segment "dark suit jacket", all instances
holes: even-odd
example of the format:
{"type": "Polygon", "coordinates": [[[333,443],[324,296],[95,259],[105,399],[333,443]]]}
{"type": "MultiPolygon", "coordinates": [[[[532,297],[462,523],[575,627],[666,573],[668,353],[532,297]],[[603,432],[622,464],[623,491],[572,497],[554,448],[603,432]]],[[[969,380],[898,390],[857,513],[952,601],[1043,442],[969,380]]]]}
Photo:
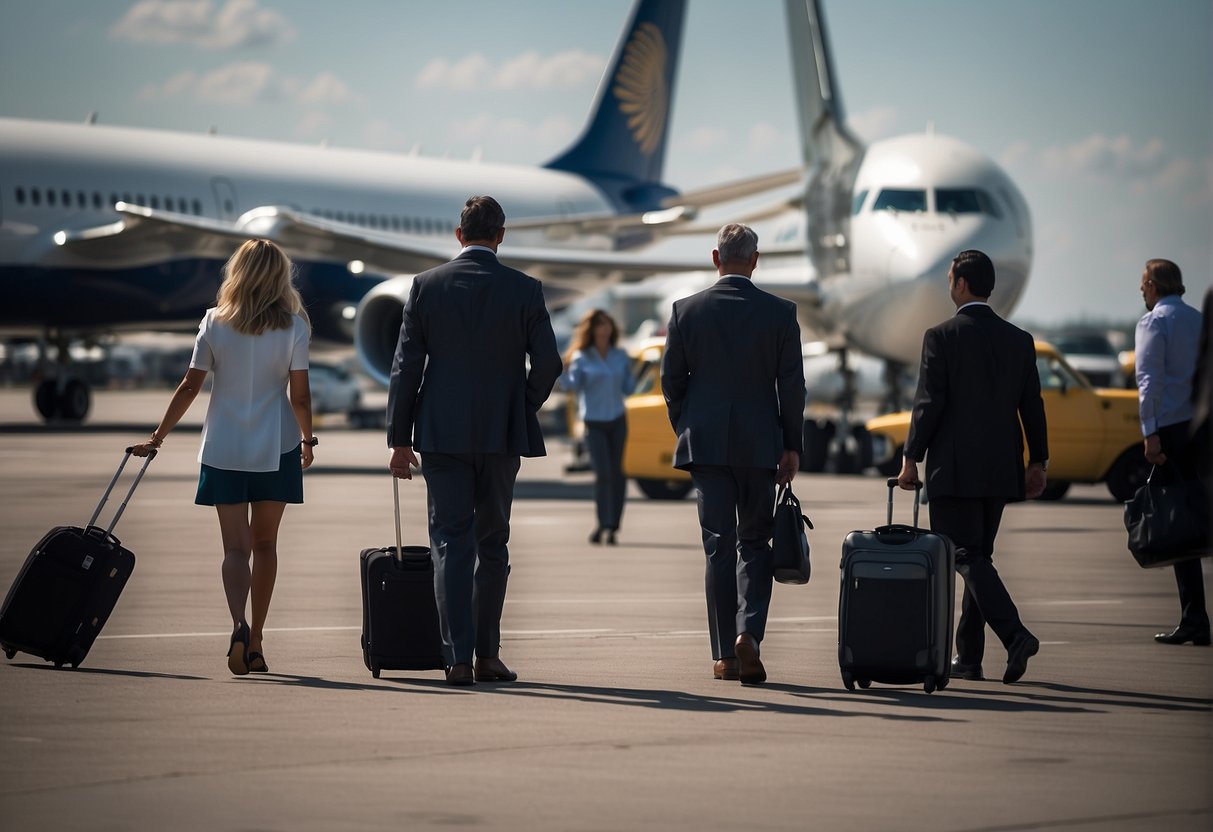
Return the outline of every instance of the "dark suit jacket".
{"type": "Polygon", "coordinates": [[[415,277],[406,306],[391,375],[388,408],[388,446],[413,446],[418,452],[506,454],[541,457],[546,451],[536,415],[563,369],[539,281],[499,263],[491,252],[472,250],[415,277]],[[529,354],[530,372],[525,365],[529,354]]]}
{"type": "Polygon", "coordinates": [[[1207,481],[1213,476],[1213,402],[1213,286],[1205,292],[1202,308],[1202,325],[1192,391],[1193,412],[1191,428],[1196,449],[1198,470],[1207,481]]]}
{"type": "Polygon", "coordinates": [[[674,303],[662,365],[662,388],[677,439],[674,466],[685,469],[695,464],[776,469],[784,449],[801,452],[805,395],[802,352],[795,304],[762,291],[747,278],[727,275],[708,289],[674,303]]]}
{"type": "Polygon", "coordinates": [[[925,332],[921,369],[904,455],[917,462],[927,457],[925,483],[930,496],[998,497],[1021,501],[1025,494],[1023,440],[1026,433],[1030,462],[1044,462],[1048,457],[1046,421],[1041,393],[1033,336],[1000,318],[988,305],[967,306],[950,319],[925,332]]]}

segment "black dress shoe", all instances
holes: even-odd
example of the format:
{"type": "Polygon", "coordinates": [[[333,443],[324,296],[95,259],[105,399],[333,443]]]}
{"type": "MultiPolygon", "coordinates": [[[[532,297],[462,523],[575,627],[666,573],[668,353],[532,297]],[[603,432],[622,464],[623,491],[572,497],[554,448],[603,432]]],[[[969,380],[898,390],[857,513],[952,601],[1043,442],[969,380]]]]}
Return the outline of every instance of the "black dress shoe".
{"type": "Polygon", "coordinates": [[[984,677],[982,667],[980,663],[967,664],[960,662],[959,658],[955,657],[952,661],[951,666],[951,678],[955,678],[972,681],[983,681],[984,677]]]}
{"type": "Polygon", "coordinates": [[[1169,633],[1159,633],[1154,636],[1155,641],[1165,644],[1180,645],[1190,641],[1197,646],[1209,646],[1211,642],[1210,626],[1202,626],[1181,624],[1169,633]]]}
{"type": "Polygon", "coordinates": [[[591,534],[588,539],[591,544],[599,544],[602,542],[603,528],[596,528],[591,534]]]}
{"type": "Polygon", "coordinates": [[[511,670],[497,657],[477,657],[474,668],[474,677],[477,682],[512,682],[518,679],[517,673],[511,670]]]}
{"type": "Polygon", "coordinates": [[[461,663],[453,666],[446,670],[446,681],[448,685],[457,686],[469,686],[475,683],[472,665],[467,663],[461,663]]]}
{"type": "Polygon", "coordinates": [[[1015,638],[1008,650],[1008,660],[1006,670],[1003,677],[1003,684],[1009,684],[1018,681],[1026,672],[1028,660],[1039,652],[1040,642],[1029,633],[1025,632],[1015,638]]]}
{"type": "Polygon", "coordinates": [[[606,535],[606,544],[613,546],[617,544],[616,530],[612,529],[608,529],[606,535]]]}

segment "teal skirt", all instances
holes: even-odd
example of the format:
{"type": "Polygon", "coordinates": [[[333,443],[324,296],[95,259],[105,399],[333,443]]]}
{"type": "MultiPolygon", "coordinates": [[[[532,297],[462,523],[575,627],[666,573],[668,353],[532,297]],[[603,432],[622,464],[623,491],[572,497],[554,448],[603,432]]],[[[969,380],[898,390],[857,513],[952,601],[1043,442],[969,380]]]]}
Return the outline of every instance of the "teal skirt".
{"type": "Polygon", "coordinates": [[[264,501],[303,503],[303,481],[301,463],[301,445],[281,455],[278,471],[252,472],[222,469],[202,464],[195,503],[201,505],[238,504],[264,501]]]}

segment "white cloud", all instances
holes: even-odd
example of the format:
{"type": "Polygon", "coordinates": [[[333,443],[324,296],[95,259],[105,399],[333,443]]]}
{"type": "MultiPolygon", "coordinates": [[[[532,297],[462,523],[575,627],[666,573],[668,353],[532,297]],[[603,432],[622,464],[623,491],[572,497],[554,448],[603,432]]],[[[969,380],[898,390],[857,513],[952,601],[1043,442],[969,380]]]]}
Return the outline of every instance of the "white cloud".
{"type": "Polygon", "coordinates": [[[758,122],[750,127],[747,138],[747,142],[750,152],[757,153],[767,152],[780,144],[788,141],[790,137],[768,122],[758,122]]]}
{"type": "Polygon", "coordinates": [[[294,132],[297,137],[308,139],[320,138],[333,125],[333,119],[328,113],[313,111],[304,115],[296,125],[294,132]]]}
{"type": "Polygon", "coordinates": [[[417,77],[416,86],[422,89],[445,89],[462,91],[480,88],[541,90],[546,89],[568,89],[580,87],[596,80],[602,73],[605,63],[602,58],[579,50],[570,50],[545,57],[534,51],[525,52],[496,66],[480,53],[473,53],[457,61],[435,58],[425,65],[417,77]]]}
{"type": "Polygon", "coordinates": [[[1025,140],[1020,139],[1012,142],[999,156],[998,160],[1001,165],[1006,168],[1013,167],[1031,155],[1031,144],[1025,140]]]}
{"type": "Polygon", "coordinates": [[[1054,174],[1079,174],[1096,180],[1124,182],[1136,195],[1156,190],[1175,191],[1197,187],[1199,193],[1207,191],[1209,174],[1206,170],[1203,184],[1200,170],[1211,163],[1174,155],[1161,138],[1155,137],[1139,143],[1125,135],[1110,137],[1097,133],[1069,145],[1050,147],[1041,152],[1040,159],[1046,170],[1054,174]]]}
{"type": "Polygon", "coordinates": [[[218,10],[210,0],[138,0],[110,30],[111,38],[142,43],[171,44],[189,44],[206,49],[232,49],[274,45],[292,40],[298,32],[279,12],[258,7],[258,0],[230,0],[218,10]]]}
{"type": "Polygon", "coordinates": [[[684,140],[687,148],[695,150],[714,150],[727,146],[730,142],[729,132],[721,128],[712,126],[702,126],[693,129],[688,133],[684,140]]]}
{"type": "Polygon", "coordinates": [[[139,92],[139,99],[144,101],[170,99],[190,99],[206,103],[247,107],[259,101],[286,99],[304,107],[313,108],[352,103],[361,103],[364,99],[351,91],[349,87],[331,72],[322,71],[309,81],[283,76],[265,62],[235,62],[202,74],[187,70],[177,74],[160,84],[147,84],[139,92]]]}

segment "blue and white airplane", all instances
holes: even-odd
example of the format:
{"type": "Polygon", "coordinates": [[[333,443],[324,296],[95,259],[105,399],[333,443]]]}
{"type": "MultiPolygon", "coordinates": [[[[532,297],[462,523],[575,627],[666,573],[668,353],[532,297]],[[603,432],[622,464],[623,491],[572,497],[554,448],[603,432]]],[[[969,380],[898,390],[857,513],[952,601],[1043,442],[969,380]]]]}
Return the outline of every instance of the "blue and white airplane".
{"type": "MultiPolygon", "coordinates": [[[[548,302],[557,306],[608,282],[691,268],[692,264],[641,256],[636,250],[686,225],[703,206],[736,199],[799,180],[799,169],[682,194],[661,182],[685,6],[684,0],[638,0],[601,85],[589,124],[570,148],[542,167],[513,166],[120,127],[0,118],[0,331],[58,343],[63,357],[69,339],[113,331],[191,329],[216,296],[221,265],[240,242],[255,235],[281,244],[299,265],[299,284],[319,337],[349,341],[357,303],[384,276],[398,276],[380,286],[378,297],[398,299],[388,308],[371,303],[358,318],[369,337],[359,339],[359,351],[373,374],[394,346],[401,302],[411,275],[449,259],[457,250],[451,229],[468,195],[489,192],[505,205],[509,232],[501,259],[544,280],[548,302]]],[[[82,420],[89,410],[90,387],[64,363],[34,390],[38,411],[47,419],[82,420]]]]}

